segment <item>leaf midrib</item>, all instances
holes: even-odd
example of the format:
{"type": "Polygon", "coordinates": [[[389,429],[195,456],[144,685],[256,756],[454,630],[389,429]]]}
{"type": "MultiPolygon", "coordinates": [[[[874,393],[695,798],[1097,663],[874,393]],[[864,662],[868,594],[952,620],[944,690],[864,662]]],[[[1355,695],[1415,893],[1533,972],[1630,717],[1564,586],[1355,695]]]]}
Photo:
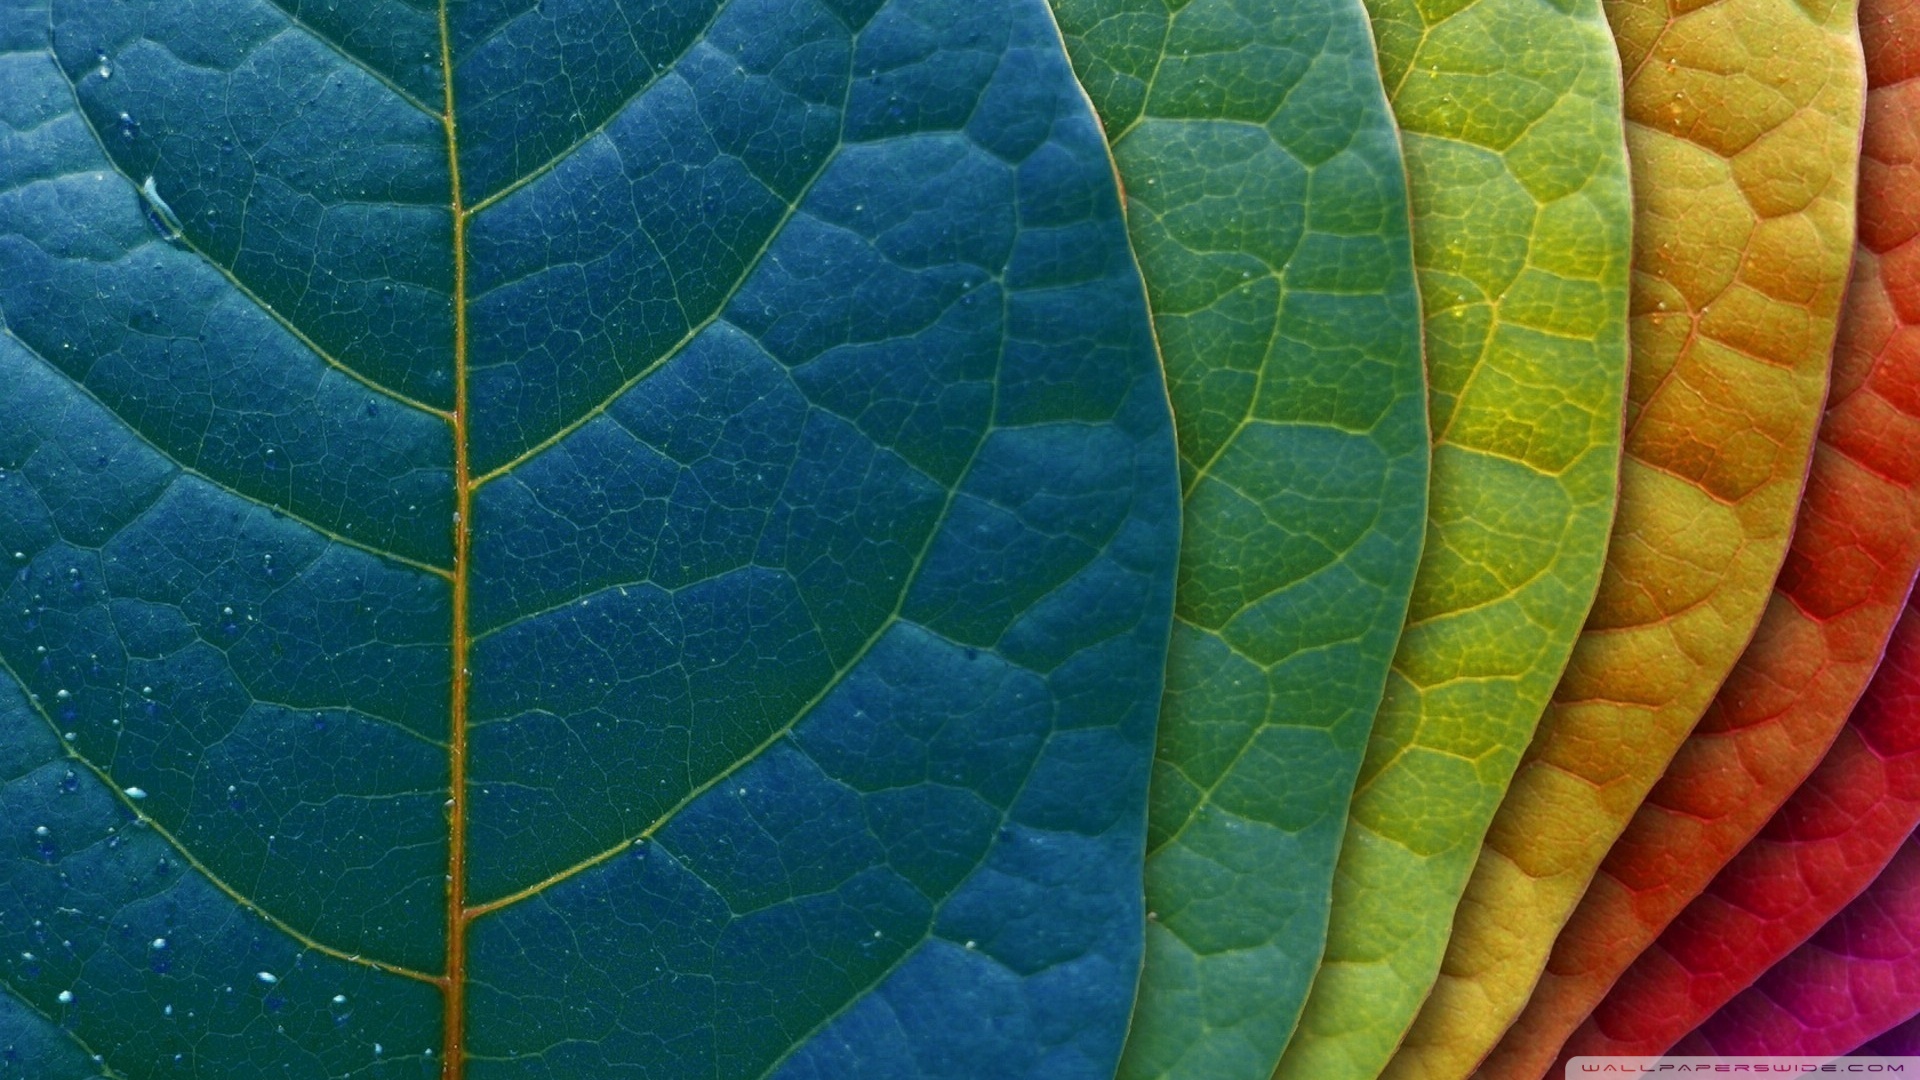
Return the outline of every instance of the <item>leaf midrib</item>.
{"type": "MultiPolygon", "coordinates": [[[[454,280],[452,292],[454,408],[437,409],[376,384],[344,362],[332,357],[286,316],[281,315],[208,252],[177,238],[181,245],[219,273],[237,291],[326,364],[389,399],[444,422],[451,429],[455,464],[454,556],[450,568],[420,562],[334,532],[282,506],[245,493],[183,461],[129,424],[131,432],[159,452],[170,464],[233,495],[286,516],[326,538],[448,581],[451,590],[449,740],[445,745],[449,758],[446,947],[442,972],[417,970],[333,946],[304,933],[230,885],[138,806],[119,797],[135,818],[154,829],[217,889],[305,947],[331,957],[437,987],[442,992],[443,1017],[441,1080],[463,1080],[466,1051],[467,930],[473,921],[535,895],[605,861],[660,831],[694,800],[762,756],[764,752],[785,737],[858,666],[889,630],[904,622],[918,625],[904,616],[912,586],[946,523],[991,431],[1010,426],[990,421],[964,465],[944,487],[947,496],[925,535],[899,591],[892,611],[875,626],[868,637],[777,730],[657,816],[638,837],[626,836],[611,847],[513,893],[474,904],[467,891],[467,735],[469,727],[470,653],[476,637],[471,633],[469,587],[472,570],[472,518],[474,494],[487,483],[505,475],[605,411],[615,400],[679,355],[700,332],[721,319],[730,300],[750,278],[788,222],[844,148],[844,129],[812,175],[800,186],[758,250],[745,263],[736,280],[701,323],[575,421],[502,466],[476,476],[470,462],[467,317],[468,304],[466,234],[473,218],[504,196],[504,191],[471,206],[464,204],[459,165],[459,139],[454,92],[450,21],[447,0],[439,0],[437,11],[440,34],[444,111],[426,114],[444,127],[449,165],[449,200],[454,280]]],[[[66,77],[77,117],[100,148],[104,162],[138,190],[138,182],[119,166],[84,107],[78,85],[66,77]]],[[[288,16],[295,26],[365,73],[368,65],[349,54],[325,34],[288,16]]],[[[580,142],[590,138],[675,66],[668,61],[580,142]]],[[[117,793],[121,790],[108,768],[81,757],[69,744],[67,755],[117,793]]],[[[769,1074],[806,1039],[803,1034],[767,1068],[769,1074]]],[[[516,189],[567,157],[565,151],[534,174],[511,186],[516,189]]],[[[100,400],[78,379],[69,379],[82,394],[100,400]]],[[[49,52],[48,61],[65,77],[59,57],[49,52]]],[[[714,18],[730,6],[729,0],[717,0],[714,18]]],[[[849,101],[841,100],[839,113],[844,126],[849,101]]],[[[42,717],[58,737],[58,725],[43,713],[42,717]]],[[[997,375],[991,385],[997,403],[1000,383],[997,375]]],[[[847,1002],[859,1000],[875,981],[847,1002]]],[[[997,406],[989,406],[989,417],[998,414],[997,406]]],[[[120,412],[101,401],[112,415],[120,412]]],[[[377,80],[392,89],[388,78],[377,80]]],[[[13,336],[0,326],[0,335],[13,336]]]]}
{"type": "MultiPolygon", "coordinates": [[[[461,186],[453,59],[446,0],[438,0],[445,111],[441,119],[447,135],[454,262],[454,408],[447,418],[453,429],[456,492],[451,649],[449,848],[445,974],[438,979],[443,999],[442,1080],[463,1080],[465,1060],[466,931],[473,921],[537,895],[654,836],[690,804],[757,759],[783,739],[828,696],[903,617],[912,586],[952,512],[963,485],[988,440],[985,431],[947,489],[943,505],[925,535],[890,611],[855,650],[789,718],[759,743],[658,814],[643,831],[514,892],[477,904],[467,901],[465,863],[467,734],[470,726],[468,654],[472,644],[468,588],[471,572],[472,495],[482,486],[505,475],[605,412],[616,400],[672,360],[721,317],[815,185],[840,155],[849,101],[840,101],[841,130],[813,173],[796,192],[714,309],[655,359],[574,420],[500,466],[474,477],[469,460],[466,230],[473,217],[551,169],[595,135],[679,61],[676,55],[598,125],[541,167],[470,207],[464,205],[461,186]]],[[[798,1037],[760,1075],[769,1076],[813,1032],[798,1037]]],[[[690,40],[689,51],[731,2],[717,0],[708,23],[690,40]]],[[[997,415],[1000,381],[996,370],[988,416],[997,415]]],[[[864,995],[864,991],[820,1021],[815,1032],[864,995]]],[[[913,951],[908,948],[887,970],[896,969],[913,951]]],[[[852,70],[845,89],[852,93],[852,70]]]]}
{"type": "Polygon", "coordinates": [[[449,169],[453,276],[453,361],[454,407],[450,418],[454,456],[455,513],[452,521],[454,562],[451,583],[451,667],[449,717],[449,818],[445,966],[441,984],[443,1009],[442,1080],[462,1080],[464,1073],[466,942],[468,926],[477,915],[468,909],[466,898],[467,745],[470,672],[469,591],[471,560],[473,482],[469,457],[469,431],[466,231],[470,220],[463,200],[447,0],[439,0],[437,11],[444,99],[442,125],[445,130],[449,169]]]}

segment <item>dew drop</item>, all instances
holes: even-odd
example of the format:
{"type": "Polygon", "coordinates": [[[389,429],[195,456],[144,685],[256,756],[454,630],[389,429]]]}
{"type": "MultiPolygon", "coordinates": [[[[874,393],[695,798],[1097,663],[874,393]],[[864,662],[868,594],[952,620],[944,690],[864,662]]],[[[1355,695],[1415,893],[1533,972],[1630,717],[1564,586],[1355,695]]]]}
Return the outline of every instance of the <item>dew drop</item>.
{"type": "Polygon", "coordinates": [[[332,997],[332,1003],[338,1005],[346,1003],[348,999],[344,994],[337,994],[332,997]]]}
{"type": "Polygon", "coordinates": [[[113,73],[113,69],[108,55],[103,51],[98,51],[96,55],[98,76],[103,80],[110,79],[113,73]]]}
{"type": "Polygon", "coordinates": [[[62,1004],[71,1004],[74,1000],[74,995],[71,991],[63,990],[57,996],[57,1000],[62,1004]]]}
{"type": "Polygon", "coordinates": [[[146,799],[148,793],[143,789],[137,786],[125,788],[123,793],[129,798],[137,801],[146,799]]]}
{"type": "Polygon", "coordinates": [[[167,947],[167,942],[165,938],[155,938],[151,943],[151,948],[157,950],[163,949],[167,947]]]}
{"type": "Polygon", "coordinates": [[[271,972],[263,971],[257,972],[257,978],[261,983],[270,985],[275,984],[279,981],[278,977],[271,972]]]}

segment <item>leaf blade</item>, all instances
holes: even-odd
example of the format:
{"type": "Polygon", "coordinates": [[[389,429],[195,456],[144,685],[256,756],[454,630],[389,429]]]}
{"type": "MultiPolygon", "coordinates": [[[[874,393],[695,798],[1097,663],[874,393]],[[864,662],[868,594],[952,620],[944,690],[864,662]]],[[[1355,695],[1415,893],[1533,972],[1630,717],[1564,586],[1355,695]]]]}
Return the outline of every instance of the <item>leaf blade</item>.
{"type": "Polygon", "coordinates": [[[1183,568],[1156,766],[1147,869],[1148,958],[1121,1076],[1267,1077],[1279,1058],[1318,960],[1345,808],[1403,617],[1422,536],[1426,488],[1424,377],[1401,157],[1358,4],[1192,4],[1174,13],[1155,5],[1057,2],[1055,8],[1080,77],[1108,127],[1169,377],[1187,489],[1183,568]]]}
{"type": "Polygon", "coordinates": [[[1888,293],[1901,287],[1898,249],[1909,237],[1890,178],[1900,167],[1886,155],[1911,110],[1901,102],[1904,57],[1897,33],[1908,10],[1865,5],[1861,22],[1868,55],[1869,92],[1859,195],[1860,237],[1835,352],[1831,392],[1791,550],[1761,628],[1708,713],[1609,857],[1558,943],[1528,1009],[1482,1072],[1492,1075],[1538,1074],[1633,961],[1752,839],[1819,765],[1881,660],[1887,636],[1901,615],[1917,561],[1910,454],[1899,448],[1920,429],[1898,402],[1913,373],[1895,348],[1906,320],[1888,293]],[[1864,564],[1848,555],[1857,549],[1876,553],[1864,564]],[[1794,687],[1786,697],[1771,688],[1794,687]]]}
{"type": "Polygon", "coordinates": [[[1560,1053],[1638,1053],[1640,1045],[1665,1050],[1799,947],[1876,879],[1920,821],[1920,799],[1914,796],[1920,754],[1915,753],[1915,670],[1920,667],[1920,624],[1910,599],[1874,680],[1820,766],[1751,843],[1741,851],[1622,976],[1600,1005],[1576,1030],[1560,1053]],[[1804,887],[1782,897],[1776,883],[1799,876],[1802,857],[1820,871],[1803,877],[1804,887]]]}
{"type": "Polygon", "coordinates": [[[1406,149],[1424,313],[1434,445],[1428,537],[1408,619],[1369,747],[1337,871],[1328,949],[1297,1032],[1276,1075],[1284,1077],[1371,1077],[1384,1067],[1436,975],[1453,910],[1486,826],[1592,600],[1613,508],[1624,378],[1629,209],[1624,149],[1618,123],[1618,72],[1598,8],[1483,3],[1427,16],[1412,4],[1369,4],[1384,75],[1406,149]]]}
{"type": "Polygon", "coordinates": [[[1920,912],[1920,844],[1907,840],[1868,887],[1815,934],[1681,1040],[1676,1049],[1681,1053],[1831,1056],[1843,1054],[1884,1033],[1920,1011],[1920,959],[1906,934],[1920,912]]]}
{"type": "Polygon", "coordinates": [[[1624,98],[1637,207],[1632,379],[1619,509],[1599,594],[1569,664],[1497,814],[1460,908],[1441,977],[1387,1076],[1467,1076],[1524,1008],[1557,937],[1607,853],[1735,664],[1760,620],[1791,535],[1827,387],[1832,342],[1848,275],[1862,86],[1852,10],[1841,5],[1809,14],[1791,4],[1693,13],[1677,8],[1610,7],[1628,80],[1624,98]],[[1735,51],[1768,86],[1743,107],[1713,96],[1716,86],[1754,85],[1711,64],[1740,33],[1754,36],[1735,51]]]}
{"type": "MultiPolygon", "coordinates": [[[[0,287],[9,329],[50,356],[7,355],[89,409],[95,425],[39,426],[40,465],[8,467],[26,591],[81,565],[55,524],[112,548],[55,602],[17,597],[43,617],[0,636],[0,656],[21,662],[54,623],[87,627],[20,673],[45,700],[72,678],[74,754],[138,728],[141,754],[110,760],[120,819],[187,844],[208,872],[273,888],[268,921],[112,933],[210,970],[163,1020],[173,1041],[130,1038],[164,972],[81,971],[75,1025],[144,1072],[177,1052],[214,1071],[283,1062],[291,1075],[415,1074],[453,1047],[446,1076],[532,1076],[592,1056],[598,1074],[1100,1074],[1118,1056],[1141,945],[1137,887],[1146,777],[1177,555],[1178,477],[1169,417],[1106,153],[1038,0],[989,3],[576,5],[565,12],[443,11],[453,91],[445,127],[400,91],[430,88],[365,39],[320,40],[334,14],[234,0],[191,10],[55,5],[53,39],[99,139],[87,135],[30,19],[9,14],[7,85],[9,137],[45,152],[9,156],[0,243],[46,272],[0,287]],[[149,630],[130,661],[105,614],[174,603],[192,618],[149,630]],[[650,69],[595,31],[622,15],[655,20],[650,69]],[[213,740],[248,708],[259,714],[222,766],[182,731],[188,706],[213,740]],[[540,95],[561,75],[592,83],[594,109],[554,115],[540,95]],[[224,985],[285,1018],[270,1029],[208,1006],[224,985]],[[357,972],[344,1019],[307,971],[357,972]],[[452,763],[468,839],[451,851],[444,803],[452,763]],[[488,203],[461,202],[446,156],[450,144],[488,203]],[[56,468],[108,433],[130,450],[56,468]],[[175,230],[143,220],[141,187],[171,207],[175,230]],[[160,714],[125,699],[144,662],[160,714]],[[486,139],[486,102],[526,122],[486,139]],[[98,195],[48,208],[47,184],[98,195]],[[210,311],[246,333],[196,333],[210,311]],[[179,650],[205,658],[183,687],[179,650]],[[245,764],[273,783],[226,783],[245,764]]],[[[19,935],[58,890],[59,852],[8,864],[39,888],[0,908],[0,930],[19,935]]],[[[187,874],[210,912],[237,905],[197,870],[187,874]]]]}

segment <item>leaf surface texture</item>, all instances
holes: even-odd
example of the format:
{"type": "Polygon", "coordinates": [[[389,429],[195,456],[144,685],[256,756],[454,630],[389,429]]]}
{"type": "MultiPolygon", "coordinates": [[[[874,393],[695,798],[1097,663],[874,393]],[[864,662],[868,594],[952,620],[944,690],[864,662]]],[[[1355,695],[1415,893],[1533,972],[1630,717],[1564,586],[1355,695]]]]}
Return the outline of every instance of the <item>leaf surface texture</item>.
{"type": "Polygon", "coordinates": [[[1489,822],[1562,668],[1597,587],[1614,506],[1625,382],[1630,211],[1617,62],[1599,5],[1493,0],[1454,5],[1379,0],[1368,5],[1385,85],[1403,136],[1425,327],[1433,453],[1427,536],[1408,617],[1363,764],[1337,869],[1326,956],[1277,1075],[1290,1080],[1372,1079],[1384,1067],[1436,977],[1457,901],[1489,822]]]}
{"type": "Polygon", "coordinates": [[[1570,994],[1554,985],[1558,959],[1542,988],[1557,999],[1555,1029],[1541,1038],[1551,1053],[1590,1009],[1600,1010],[1569,1045],[1671,1043],[1813,931],[1868,881],[1916,820],[1904,740],[1886,708],[1861,705],[1807,780],[1749,845],[1729,862],[1715,853],[1734,850],[1755,810],[1769,807],[1767,793],[1793,781],[1807,752],[1820,748],[1819,711],[1844,707],[1845,685],[1833,686],[1833,675],[1877,660],[1868,635],[1845,649],[1849,623],[1864,621],[1909,583],[1916,528],[1913,493],[1920,480],[1920,220],[1910,198],[1920,161],[1920,5],[1874,0],[1859,12],[1869,80],[1859,191],[1859,240],[1836,357],[1833,389],[1798,534],[1773,603],[1785,615],[1769,620],[1698,736],[1699,752],[1685,751],[1654,797],[1677,814],[1609,858],[1621,871],[1597,881],[1595,895],[1617,911],[1620,882],[1634,887],[1633,917],[1598,919],[1566,940],[1570,994]],[[1592,936],[1618,933],[1613,947],[1662,930],[1671,921],[1645,959],[1620,975],[1630,947],[1609,964],[1595,964],[1592,936]],[[1793,889],[1762,902],[1756,892],[1781,874],[1797,882],[1793,889]],[[1786,629],[1822,619],[1829,647],[1786,629]],[[1724,861],[1727,867],[1698,900],[1699,888],[1724,861]],[[1716,840],[1721,823],[1745,827],[1716,840]],[[1691,859],[1660,858],[1682,845],[1691,859]],[[1597,1005],[1617,974],[1619,987],[1597,1005]]]}
{"type": "Polygon", "coordinates": [[[13,562],[0,645],[2,1023],[33,1028],[34,1075],[62,1075],[76,1047],[115,1076],[457,1077],[1106,1076],[1119,1056],[1139,961],[1145,797],[1176,568],[1179,488],[1170,419],[1108,156],[1041,0],[567,0],[458,3],[62,0],[0,9],[0,539],[13,562]]]}
{"type": "Polygon", "coordinates": [[[1129,226],[1151,301],[1181,443],[1185,529],[1166,697],[1163,702],[1149,825],[1147,962],[1121,1077],[1267,1078],[1280,1056],[1321,955],[1333,869],[1354,781],[1406,610],[1425,525],[1428,448],[1424,374],[1402,155],[1382,90],[1364,10],[1355,0],[1206,0],[1179,7],[1156,0],[1054,0],[1069,52],[1107,130],[1127,196],[1129,226]]]}
{"type": "Polygon", "coordinates": [[[1920,1056],[1920,1011],[1915,1016],[1892,1028],[1852,1052],[1862,1055],[1905,1056],[1920,1056]]]}
{"type": "Polygon", "coordinates": [[[1875,0],[1860,7],[1870,76],[1858,201],[1860,235],[1834,357],[1832,385],[1790,551],[1755,639],[1607,859],[1562,934],[1526,1010],[1480,1073],[1487,1077],[1543,1076],[1560,1047],[1627,967],[1706,886],[1818,765],[1877,666],[1920,563],[1920,422],[1914,393],[1920,386],[1920,351],[1910,329],[1920,305],[1894,303],[1895,292],[1911,292],[1919,266],[1905,249],[1915,234],[1905,203],[1911,186],[1918,99],[1905,84],[1920,66],[1918,7],[1875,0]]]}
{"type": "Polygon", "coordinates": [[[1910,603],[1893,635],[1880,668],[1847,725],[1811,777],[1626,972],[1560,1051],[1563,1059],[1578,1054],[1657,1054],[1665,1051],[1813,935],[1877,878],[1920,822],[1920,612],[1910,603]]]}
{"type": "Polygon", "coordinates": [[[1869,887],[1806,942],[1678,1043],[1674,1052],[1686,1054],[1829,1056],[1843,1054],[1889,1030],[1920,1010],[1920,839],[1908,838],[1869,887]]]}
{"type": "Polygon", "coordinates": [[[1850,265],[1863,82],[1853,4],[1749,0],[1698,7],[1659,0],[1617,0],[1607,6],[1626,76],[1625,110],[1635,198],[1632,372],[1619,506],[1599,594],[1564,676],[1506,795],[1459,908],[1442,975],[1387,1077],[1460,1078],[1473,1071],[1523,1009],[1556,939],[1610,849],[1740,657],[1760,621],[1788,546],[1826,393],[1833,341],[1850,265]]]}

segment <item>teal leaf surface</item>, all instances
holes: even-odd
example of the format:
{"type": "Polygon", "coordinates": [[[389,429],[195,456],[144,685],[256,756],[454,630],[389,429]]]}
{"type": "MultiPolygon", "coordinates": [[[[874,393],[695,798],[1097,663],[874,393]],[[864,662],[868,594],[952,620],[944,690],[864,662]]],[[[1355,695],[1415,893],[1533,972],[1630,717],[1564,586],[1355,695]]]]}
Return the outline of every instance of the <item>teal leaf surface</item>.
{"type": "Polygon", "coordinates": [[[1364,9],[1357,0],[1052,0],[1074,63],[1107,129],[1127,195],[1129,222],[1164,355],[1181,450],[1185,516],[1176,616],[1152,787],[1146,890],[1151,913],[1141,993],[1120,1076],[1267,1080],[1282,1054],[1320,962],[1348,805],[1408,606],[1424,537],[1429,456],[1425,377],[1404,168],[1364,9]]]}
{"type": "Polygon", "coordinates": [[[1146,790],[1179,550],[1179,477],[1170,416],[1106,147],[1038,0],[359,0],[32,0],[0,8],[0,589],[0,1040],[30,1077],[1108,1077],[1120,1053],[1140,961],[1146,790]]]}

